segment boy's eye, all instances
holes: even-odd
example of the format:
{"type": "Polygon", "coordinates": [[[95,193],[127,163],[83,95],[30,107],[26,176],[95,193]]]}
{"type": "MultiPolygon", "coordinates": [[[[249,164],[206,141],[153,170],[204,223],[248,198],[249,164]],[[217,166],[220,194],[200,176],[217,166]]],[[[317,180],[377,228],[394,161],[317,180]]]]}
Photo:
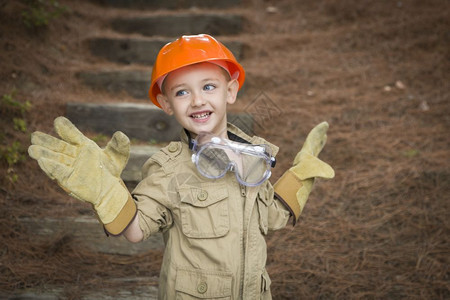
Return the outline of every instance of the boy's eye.
{"type": "Polygon", "coordinates": [[[206,91],[210,91],[214,89],[215,89],[215,85],[211,84],[206,84],[203,89],[206,91]]]}
{"type": "Polygon", "coordinates": [[[183,96],[187,94],[187,91],[185,90],[179,90],[181,91],[177,91],[175,95],[178,96],[183,96]]]}

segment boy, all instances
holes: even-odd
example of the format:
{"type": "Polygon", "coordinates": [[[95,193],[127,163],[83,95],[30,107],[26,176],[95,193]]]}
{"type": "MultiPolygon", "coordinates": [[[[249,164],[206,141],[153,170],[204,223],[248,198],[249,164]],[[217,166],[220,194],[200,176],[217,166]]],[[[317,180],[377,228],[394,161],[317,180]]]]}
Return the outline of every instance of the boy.
{"type": "Polygon", "coordinates": [[[271,230],[283,228],[292,214],[295,223],[304,206],[315,177],[331,178],[335,175],[331,167],[316,158],[326,140],[327,123],[323,123],[314,128],[294,161],[294,166],[283,175],[273,187],[268,180],[278,148],[259,137],[250,137],[226,121],[226,105],[234,103],[245,78],[244,70],[227,48],[209,35],[182,36],[163,47],[159,53],[153,70],[149,96],[153,103],[175,118],[182,126],[181,141],[171,143],[149,159],[143,166],[143,179],[130,195],[120,179],[120,174],[126,164],[129,153],[129,140],[123,133],[116,133],[105,149],[100,149],[96,144],[85,137],[68,120],[61,117],[55,120],[55,129],[63,140],[38,132],[33,133],[29,153],[46,173],[74,197],[92,203],[106,230],[113,235],[123,234],[130,242],[138,242],[153,234],[162,232],[166,246],[160,276],[159,299],[174,299],[218,298],[223,299],[270,299],[270,280],[265,268],[267,254],[264,236],[271,230]]]}

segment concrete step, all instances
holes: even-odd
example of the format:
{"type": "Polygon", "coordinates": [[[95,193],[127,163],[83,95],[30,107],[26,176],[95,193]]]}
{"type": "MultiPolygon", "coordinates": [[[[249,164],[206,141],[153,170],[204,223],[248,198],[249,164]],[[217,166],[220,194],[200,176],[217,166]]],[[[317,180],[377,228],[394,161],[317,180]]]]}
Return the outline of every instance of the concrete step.
{"type": "Polygon", "coordinates": [[[220,9],[233,7],[241,4],[243,0],[192,0],[188,1],[184,0],[167,0],[163,1],[147,0],[90,0],[98,3],[108,6],[128,8],[134,9],[138,8],[151,9],[174,9],[197,8],[220,9]]]}
{"type": "Polygon", "coordinates": [[[157,249],[163,251],[164,245],[162,235],[158,234],[151,237],[145,241],[140,243],[129,243],[123,236],[117,237],[108,237],[105,233],[103,227],[94,216],[79,216],[81,217],[47,218],[32,218],[24,217],[19,220],[21,225],[25,227],[29,234],[37,240],[51,239],[56,240],[64,238],[68,238],[74,242],[80,244],[93,251],[103,253],[125,255],[133,255],[146,252],[151,249],[157,249]]]}
{"type": "MultiPolygon", "coordinates": [[[[93,54],[107,59],[111,61],[127,64],[134,64],[153,65],[159,51],[164,45],[172,40],[166,38],[162,39],[136,38],[116,38],[102,37],[89,40],[89,48],[93,54]]],[[[243,43],[231,40],[223,40],[223,42],[230,50],[238,60],[242,58],[243,43]]],[[[146,79],[148,82],[150,77],[146,79]]]]}
{"type": "Polygon", "coordinates": [[[148,97],[148,91],[151,79],[151,70],[147,71],[139,70],[103,70],[99,71],[84,71],[77,74],[77,76],[81,81],[84,84],[95,90],[105,90],[113,94],[117,93],[124,92],[133,97],[139,99],[150,101],[148,97]]]}
{"type": "Polygon", "coordinates": [[[117,131],[123,131],[130,139],[135,138],[144,141],[152,142],[153,141],[165,142],[179,139],[180,127],[174,118],[166,114],[160,109],[152,104],[120,103],[97,104],[95,103],[68,103],[66,109],[66,115],[81,131],[92,131],[107,135],[111,135],[117,131]]]}
{"type": "Polygon", "coordinates": [[[181,13],[174,15],[158,15],[146,17],[128,18],[121,18],[113,20],[111,24],[112,28],[118,32],[127,33],[137,33],[146,36],[167,36],[176,37],[187,34],[192,34],[203,33],[210,34],[214,36],[223,35],[235,35],[241,33],[243,29],[243,16],[232,14],[207,13],[209,14],[191,13],[181,13]]]}
{"type": "MultiPolygon", "coordinates": [[[[160,109],[152,104],[120,103],[97,104],[95,103],[68,103],[66,109],[66,115],[81,131],[92,131],[107,135],[111,135],[116,131],[122,131],[130,138],[135,138],[143,141],[156,142],[167,142],[175,140],[179,140],[179,135],[182,128],[178,123],[173,116],[169,116],[160,109]]],[[[245,113],[228,113],[228,121],[234,124],[249,134],[253,134],[253,120],[252,115],[245,113]]]]}

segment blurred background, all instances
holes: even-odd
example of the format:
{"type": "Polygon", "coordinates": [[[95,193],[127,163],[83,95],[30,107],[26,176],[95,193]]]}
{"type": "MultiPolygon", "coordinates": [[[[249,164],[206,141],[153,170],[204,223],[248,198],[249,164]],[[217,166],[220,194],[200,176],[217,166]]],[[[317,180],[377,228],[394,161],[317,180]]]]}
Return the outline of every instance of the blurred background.
{"type": "Polygon", "coordinates": [[[0,125],[0,297],[7,299],[155,299],[163,248],[160,236],[139,245],[128,244],[121,239],[107,238],[89,206],[72,199],[44,174],[27,154],[31,132],[38,130],[54,135],[53,119],[64,114],[103,147],[115,130],[124,130],[132,139],[132,156],[123,176],[130,190],[140,180],[140,164],[169,140],[177,137],[179,127],[146,99],[152,65],[160,46],[182,34],[210,33],[228,46],[246,70],[246,82],[237,102],[230,109],[230,121],[280,146],[276,167],[270,180],[274,182],[291,164],[310,129],[322,121],[329,122],[328,141],[320,157],[334,167],[337,176],[331,181],[318,180],[298,224],[268,235],[268,267],[274,299],[449,299],[450,225],[450,115],[449,92],[450,48],[449,1],[295,0],[168,1],[122,0],[1,0],[0,5],[0,125]]]}

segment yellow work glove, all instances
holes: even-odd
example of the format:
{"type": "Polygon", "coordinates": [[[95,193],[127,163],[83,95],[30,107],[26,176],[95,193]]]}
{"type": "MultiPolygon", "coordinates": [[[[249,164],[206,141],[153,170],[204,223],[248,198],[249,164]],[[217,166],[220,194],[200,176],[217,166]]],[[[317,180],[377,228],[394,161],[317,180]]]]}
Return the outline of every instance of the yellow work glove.
{"type": "Polygon", "coordinates": [[[294,226],[298,219],[305,205],[313,186],[314,181],[316,177],[325,178],[329,179],[334,177],[334,171],[331,166],[317,158],[318,155],[325,145],[327,138],[326,133],[329,127],[327,122],[322,122],[312,129],[308,135],[302,148],[295,158],[292,167],[282,175],[279,180],[275,183],[274,187],[275,193],[278,197],[288,208],[294,218],[294,226]]]}
{"type": "Polygon", "coordinates": [[[91,203],[96,211],[100,220],[104,225],[106,230],[113,235],[117,235],[123,232],[135,216],[136,212],[136,206],[131,196],[120,177],[121,173],[129,159],[130,142],[127,136],[121,132],[116,132],[105,148],[101,149],[96,143],[85,136],[67,119],[63,117],[57,117],[54,122],[54,127],[61,140],[50,135],[37,131],[31,135],[31,145],[28,150],[29,155],[37,161],[40,167],[51,179],[56,180],[61,187],[72,196],[80,200],[91,203]]]}

